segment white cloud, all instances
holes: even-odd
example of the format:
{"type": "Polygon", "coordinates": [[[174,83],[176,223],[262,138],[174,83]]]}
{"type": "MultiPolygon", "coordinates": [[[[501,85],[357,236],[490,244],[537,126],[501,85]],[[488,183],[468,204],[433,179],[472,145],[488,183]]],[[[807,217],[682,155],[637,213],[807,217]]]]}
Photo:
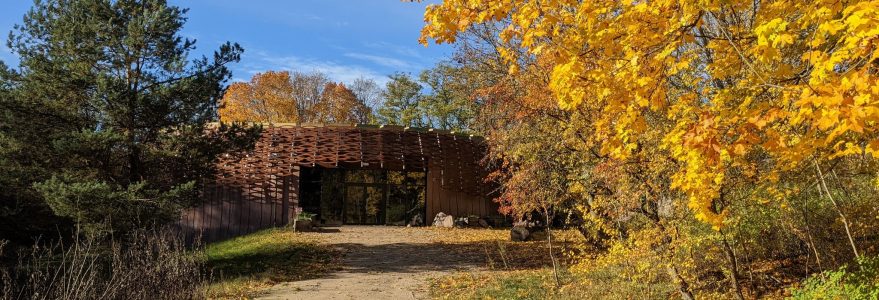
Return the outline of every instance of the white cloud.
{"type": "Polygon", "coordinates": [[[370,48],[381,49],[385,51],[391,50],[390,51],[400,55],[407,56],[414,58],[423,58],[421,54],[417,50],[412,47],[393,44],[386,42],[367,42],[363,45],[370,48]]]}
{"type": "Polygon", "coordinates": [[[347,65],[341,64],[331,61],[319,60],[294,56],[274,56],[262,51],[255,51],[253,56],[246,54],[242,59],[242,63],[234,67],[236,77],[232,81],[247,81],[248,79],[238,77],[242,72],[251,76],[257,73],[264,72],[268,70],[281,70],[307,72],[317,71],[325,74],[333,80],[346,83],[350,83],[359,78],[365,78],[375,80],[379,85],[383,85],[389,81],[387,76],[379,73],[369,68],[357,65],[347,65]]]}
{"type": "Polygon", "coordinates": [[[401,70],[405,69],[409,69],[413,67],[413,65],[409,63],[402,60],[388,57],[358,53],[347,53],[343,55],[347,57],[368,61],[380,65],[401,70]]]}

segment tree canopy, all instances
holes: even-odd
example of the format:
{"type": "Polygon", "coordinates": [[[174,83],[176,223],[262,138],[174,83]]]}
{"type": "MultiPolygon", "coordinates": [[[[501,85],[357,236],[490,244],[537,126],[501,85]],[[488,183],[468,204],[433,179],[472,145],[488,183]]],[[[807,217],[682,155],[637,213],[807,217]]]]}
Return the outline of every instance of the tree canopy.
{"type": "Polygon", "coordinates": [[[672,281],[682,298],[761,296],[760,285],[773,285],[756,277],[742,278],[741,267],[753,276],[755,260],[779,260],[793,255],[811,270],[857,261],[875,242],[871,234],[879,225],[868,211],[875,211],[877,114],[879,90],[879,22],[876,1],[762,1],[687,2],[683,1],[480,1],[450,0],[427,7],[421,42],[455,43],[459,72],[481,106],[474,126],[487,137],[494,172],[491,178],[502,184],[498,200],[504,211],[520,218],[548,203],[589,239],[584,248],[599,250],[572,268],[592,275],[628,270],[617,283],[672,281]],[[704,285],[711,271],[724,274],[730,293],[704,285]]]}
{"type": "Polygon", "coordinates": [[[3,68],[0,79],[3,90],[0,100],[0,139],[5,144],[0,153],[0,165],[9,167],[1,177],[3,206],[21,215],[47,204],[54,213],[95,229],[126,229],[151,223],[175,220],[180,209],[197,203],[198,180],[211,172],[215,155],[249,144],[257,132],[237,126],[222,126],[208,130],[205,125],[216,119],[217,101],[224,93],[224,83],[231,75],[225,65],[239,61],[242,47],[226,42],[209,58],[187,59],[196,43],[177,34],[185,22],[185,10],[158,0],[131,0],[119,1],[38,1],[10,35],[8,46],[19,56],[20,64],[16,69],[3,68]]]}
{"type": "Polygon", "coordinates": [[[250,82],[236,82],[231,85],[223,98],[219,113],[221,120],[226,121],[274,123],[368,123],[372,117],[372,110],[366,103],[374,101],[375,93],[374,83],[363,80],[354,83],[360,96],[344,84],[330,81],[326,75],[318,72],[308,73],[295,72],[291,75],[289,71],[268,71],[254,75],[250,82]]]}
{"type": "Polygon", "coordinates": [[[796,188],[785,188],[778,184],[785,171],[800,168],[826,168],[827,160],[844,155],[874,155],[879,143],[875,139],[879,104],[876,65],[879,21],[876,1],[814,1],[806,3],[736,1],[701,3],[668,1],[599,3],[575,1],[453,1],[428,7],[422,41],[454,42],[459,34],[475,24],[510,19],[499,35],[502,42],[497,50],[515,73],[525,55],[551,66],[549,87],[561,109],[597,111],[592,137],[599,142],[600,154],[626,159],[649,141],[666,149],[681,163],[673,175],[673,186],[688,194],[690,207],[697,218],[721,229],[727,212],[720,203],[724,188],[744,179],[762,186],[772,194],[782,195],[796,192],[796,188]],[[668,130],[649,135],[648,119],[658,115],[674,123],[668,130]]]}

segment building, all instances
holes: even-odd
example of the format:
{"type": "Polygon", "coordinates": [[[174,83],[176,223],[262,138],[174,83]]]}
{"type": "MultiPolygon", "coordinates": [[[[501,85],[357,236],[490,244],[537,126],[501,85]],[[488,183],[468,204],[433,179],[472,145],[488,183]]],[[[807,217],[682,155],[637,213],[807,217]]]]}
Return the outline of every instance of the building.
{"type": "Polygon", "coordinates": [[[252,152],[224,154],[218,162],[219,175],[205,187],[202,206],[185,211],[179,225],[188,234],[202,233],[205,240],[215,240],[248,233],[260,229],[288,224],[298,211],[313,214],[316,225],[356,224],[419,225],[419,221],[429,224],[437,213],[442,212],[456,217],[473,215],[491,219],[500,219],[490,195],[494,187],[484,182],[486,171],[480,162],[487,150],[482,138],[443,131],[406,128],[395,126],[359,126],[275,124],[266,127],[252,152]]]}

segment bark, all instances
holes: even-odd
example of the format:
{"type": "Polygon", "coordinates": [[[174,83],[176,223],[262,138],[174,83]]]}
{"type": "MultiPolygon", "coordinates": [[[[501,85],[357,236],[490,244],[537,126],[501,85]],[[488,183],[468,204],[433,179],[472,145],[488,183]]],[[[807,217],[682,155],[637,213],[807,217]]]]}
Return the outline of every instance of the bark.
{"type": "Polygon", "coordinates": [[[727,240],[725,235],[721,232],[722,237],[721,241],[722,241],[723,248],[728,260],[730,271],[730,279],[735,293],[738,300],[745,300],[740,284],[738,274],[738,262],[736,258],[735,253],[727,240]]]}
{"type": "Polygon", "coordinates": [[[860,256],[857,248],[850,231],[850,227],[846,217],[831,194],[827,186],[821,169],[815,160],[814,163],[819,179],[820,187],[823,187],[825,193],[827,197],[831,202],[834,208],[840,217],[847,235],[851,247],[856,258],[860,258],[860,256]]]}
{"type": "Polygon", "coordinates": [[[554,255],[553,250],[551,225],[551,218],[549,214],[548,209],[544,208],[544,213],[546,220],[546,228],[547,242],[549,249],[549,256],[550,256],[553,268],[553,272],[555,283],[556,289],[560,288],[561,285],[558,273],[558,267],[559,269],[558,263],[554,255]]]}
{"type": "Polygon", "coordinates": [[[673,280],[678,286],[678,290],[682,299],[685,300],[693,300],[695,299],[692,293],[689,288],[689,285],[684,278],[681,277],[677,269],[674,265],[667,265],[667,271],[670,276],[673,280]]]}

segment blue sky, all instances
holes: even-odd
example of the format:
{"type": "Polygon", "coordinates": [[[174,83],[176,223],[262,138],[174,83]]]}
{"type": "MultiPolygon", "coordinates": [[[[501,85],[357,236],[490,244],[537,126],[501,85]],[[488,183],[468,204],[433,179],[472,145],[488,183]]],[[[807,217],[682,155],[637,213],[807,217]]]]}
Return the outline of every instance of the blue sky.
{"type": "MultiPolygon", "coordinates": [[[[180,35],[197,39],[196,55],[209,54],[225,41],[239,42],[245,49],[241,62],[232,66],[234,81],[248,80],[254,73],[270,70],[322,71],[337,81],[349,82],[360,77],[372,78],[382,84],[387,81],[387,76],[398,71],[416,73],[447,57],[453,49],[446,45],[432,45],[425,47],[418,43],[424,8],[430,1],[419,3],[402,2],[398,0],[306,0],[284,1],[255,0],[243,1],[221,0],[211,1],[205,0],[191,1],[169,0],[171,4],[189,8],[188,21],[180,35]]],[[[17,61],[5,44],[5,37],[14,24],[21,23],[21,18],[31,5],[32,0],[6,1],[0,11],[0,32],[3,38],[0,59],[13,66],[17,61]]]]}

